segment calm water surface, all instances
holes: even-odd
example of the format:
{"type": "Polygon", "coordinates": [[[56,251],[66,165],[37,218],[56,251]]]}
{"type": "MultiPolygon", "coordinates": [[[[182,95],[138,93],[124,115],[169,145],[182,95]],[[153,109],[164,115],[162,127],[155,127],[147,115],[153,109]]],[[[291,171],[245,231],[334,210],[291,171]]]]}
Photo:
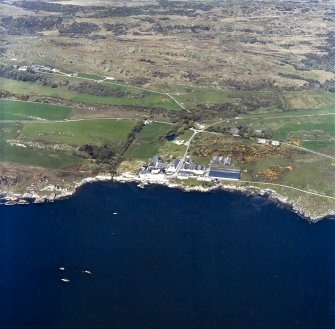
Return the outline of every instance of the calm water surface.
{"type": "Polygon", "coordinates": [[[335,221],[326,220],[313,225],[284,209],[280,209],[261,198],[250,198],[223,192],[189,193],[157,186],[140,189],[134,185],[106,184],[86,185],[74,198],[52,204],[20,206],[0,206],[0,329],[40,329],[127,328],[159,329],[228,328],[256,329],[268,328],[335,329],[335,221]],[[62,277],[70,278],[70,283],[61,282],[62,277]],[[91,271],[92,275],[82,273],[83,269],[91,271]],[[64,265],[65,272],[58,270],[64,265]]]}

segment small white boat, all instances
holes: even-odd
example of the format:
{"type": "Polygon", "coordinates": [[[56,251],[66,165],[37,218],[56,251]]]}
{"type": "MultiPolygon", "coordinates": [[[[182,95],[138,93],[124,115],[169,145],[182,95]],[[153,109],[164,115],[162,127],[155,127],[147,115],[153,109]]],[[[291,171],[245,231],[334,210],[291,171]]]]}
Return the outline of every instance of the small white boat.
{"type": "Polygon", "coordinates": [[[92,275],[92,272],[88,270],[85,270],[81,272],[87,274],[92,275]]]}
{"type": "Polygon", "coordinates": [[[70,282],[70,280],[66,278],[62,278],[61,281],[66,282],[70,282]]]}
{"type": "Polygon", "coordinates": [[[65,269],[65,267],[59,267],[59,270],[64,271],[65,269]]]}
{"type": "Polygon", "coordinates": [[[119,213],[117,212],[113,212],[113,215],[117,215],[119,213]]]}

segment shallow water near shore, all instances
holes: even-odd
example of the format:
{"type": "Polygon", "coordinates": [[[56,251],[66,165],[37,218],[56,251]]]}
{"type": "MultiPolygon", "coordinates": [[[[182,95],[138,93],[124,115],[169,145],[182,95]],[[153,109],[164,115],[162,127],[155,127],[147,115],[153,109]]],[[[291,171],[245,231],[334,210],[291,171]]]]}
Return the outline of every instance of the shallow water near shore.
{"type": "Polygon", "coordinates": [[[248,197],[223,191],[201,192],[186,192],[161,186],[150,186],[142,189],[133,184],[97,183],[84,186],[70,199],[39,205],[0,206],[0,329],[42,328],[147,328],[193,328],[301,328],[306,329],[335,328],[335,221],[328,219],[312,224],[286,209],[280,209],[263,197],[248,197]],[[70,282],[60,281],[66,277],[70,282]]]}

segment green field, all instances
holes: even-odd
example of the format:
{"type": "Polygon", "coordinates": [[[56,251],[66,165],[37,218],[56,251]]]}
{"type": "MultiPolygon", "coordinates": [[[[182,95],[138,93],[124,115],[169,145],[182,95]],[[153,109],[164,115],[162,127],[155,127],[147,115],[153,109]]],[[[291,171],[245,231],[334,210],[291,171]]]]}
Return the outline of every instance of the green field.
{"type": "Polygon", "coordinates": [[[71,112],[71,108],[67,107],[47,104],[28,102],[5,100],[0,100],[0,120],[33,120],[37,119],[54,120],[62,120],[68,117],[71,112]]]}
{"type": "Polygon", "coordinates": [[[4,123],[0,123],[0,161],[5,161],[22,164],[42,166],[48,168],[61,168],[65,166],[81,165],[85,160],[73,156],[71,151],[64,151],[49,149],[42,149],[27,147],[26,148],[9,144],[6,140],[17,140],[23,125],[21,123],[9,122],[4,123]]]}
{"type": "Polygon", "coordinates": [[[163,138],[168,133],[172,126],[168,124],[160,123],[151,123],[153,124],[147,125],[143,128],[134,142],[129,148],[126,155],[130,158],[134,158],[146,160],[156,154],[157,154],[159,148],[160,142],[159,137],[163,138]]]}
{"type": "Polygon", "coordinates": [[[86,144],[107,144],[116,148],[123,144],[127,138],[128,135],[136,123],[136,120],[118,120],[96,119],[94,120],[89,120],[71,121],[58,123],[30,123],[24,125],[20,135],[21,139],[36,140],[45,142],[58,143],[79,146],[86,144]]]}
{"type": "Polygon", "coordinates": [[[257,116],[257,118],[252,116],[245,116],[237,120],[222,121],[217,126],[224,128],[241,125],[256,130],[270,129],[272,133],[272,139],[284,141],[290,139],[298,139],[304,142],[330,142],[335,136],[335,111],[334,113],[335,107],[322,110],[310,110],[311,114],[306,114],[306,111],[292,112],[284,113],[273,116],[270,114],[266,116],[257,116]],[[323,115],[316,115],[321,111],[334,111],[332,112],[324,112],[323,115]]]}
{"type": "Polygon", "coordinates": [[[305,118],[302,120],[291,122],[291,119],[289,122],[281,124],[279,129],[274,130],[273,138],[280,140],[285,140],[289,138],[306,139],[313,139],[313,132],[318,132],[328,138],[330,137],[335,137],[335,116],[330,116],[329,118],[323,117],[309,118],[305,118]],[[304,138],[303,136],[308,136],[304,138]],[[307,137],[310,135],[312,137],[307,137]]]}
{"type": "Polygon", "coordinates": [[[132,91],[131,94],[124,97],[106,96],[97,96],[71,91],[65,88],[60,87],[56,88],[47,87],[37,83],[26,82],[0,78],[1,89],[11,92],[23,95],[44,96],[60,98],[88,104],[100,104],[126,106],[137,106],[161,109],[170,110],[179,110],[180,108],[171,98],[165,95],[144,91],[139,91],[139,89],[134,87],[129,86],[114,85],[118,88],[123,89],[127,92],[132,91]]]}
{"type": "Polygon", "coordinates": [[[302,142],[302,146],[308,149],[315,151],[324,153],[330,155],[335,155],[335,141],[333,140],[331,141],[314,141],[302,142]]]}
{"type": "Polygon", "coordinates": [[[137,97],[120,97],[108,96],[104,97],[78,93],[71,95],[71,100],[73,101],[85,103],[90,104],[104,104],[109,105],[132,106],[137,106],[153,108],[159,108],[169,110],[178,110],[179,106],[171,99],[167,96],[162,95],[154,93],[147,92],[143,92],[143,96],[137,97]]]}
{"type": "Polygon", "coordinates": [[[65,167],[83,164],[85,160],[74,156],[69,152],[60,151],[47,149],[37,149],[25,148],[7,145],[1,144],[1,161],[4,161],[22,164],[33,165],[39,166],[47,168],[59,169],[65,167]]]}
{"type": "Polygon", "coordinates": [[[204,90],[198,89],[200,90],[193,90],[190,92],[178,95],[177,99],[181,102],[188,108],[196,107],[197,105],[202,104],[219,104],[224,103],[228,101],[231,95],[231,94],[228,90],[202,89],[204,90]]]}

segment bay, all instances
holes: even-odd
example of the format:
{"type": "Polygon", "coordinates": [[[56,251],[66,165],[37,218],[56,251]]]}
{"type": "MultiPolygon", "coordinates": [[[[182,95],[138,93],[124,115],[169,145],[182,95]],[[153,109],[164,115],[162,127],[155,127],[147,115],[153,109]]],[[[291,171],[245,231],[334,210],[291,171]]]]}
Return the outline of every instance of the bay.
{"type": "Polygon", "coordinates": [[[142,189],[132,184],[115,184],[100,183],[83,186],[76,195],[69,199],[41,205],[0,206],[0,329],[89,328],[181,328],[185,329],[202,328],[276,328],[335,329],[335,221],[328,219],[312,224],[286,209],[279,208],[265,199],[218,191],[206,193],[181,191],[160,186],[152,186],[142,189]],[[63,282],[61,278],[68,278],[71,282],[63,282]]]}

